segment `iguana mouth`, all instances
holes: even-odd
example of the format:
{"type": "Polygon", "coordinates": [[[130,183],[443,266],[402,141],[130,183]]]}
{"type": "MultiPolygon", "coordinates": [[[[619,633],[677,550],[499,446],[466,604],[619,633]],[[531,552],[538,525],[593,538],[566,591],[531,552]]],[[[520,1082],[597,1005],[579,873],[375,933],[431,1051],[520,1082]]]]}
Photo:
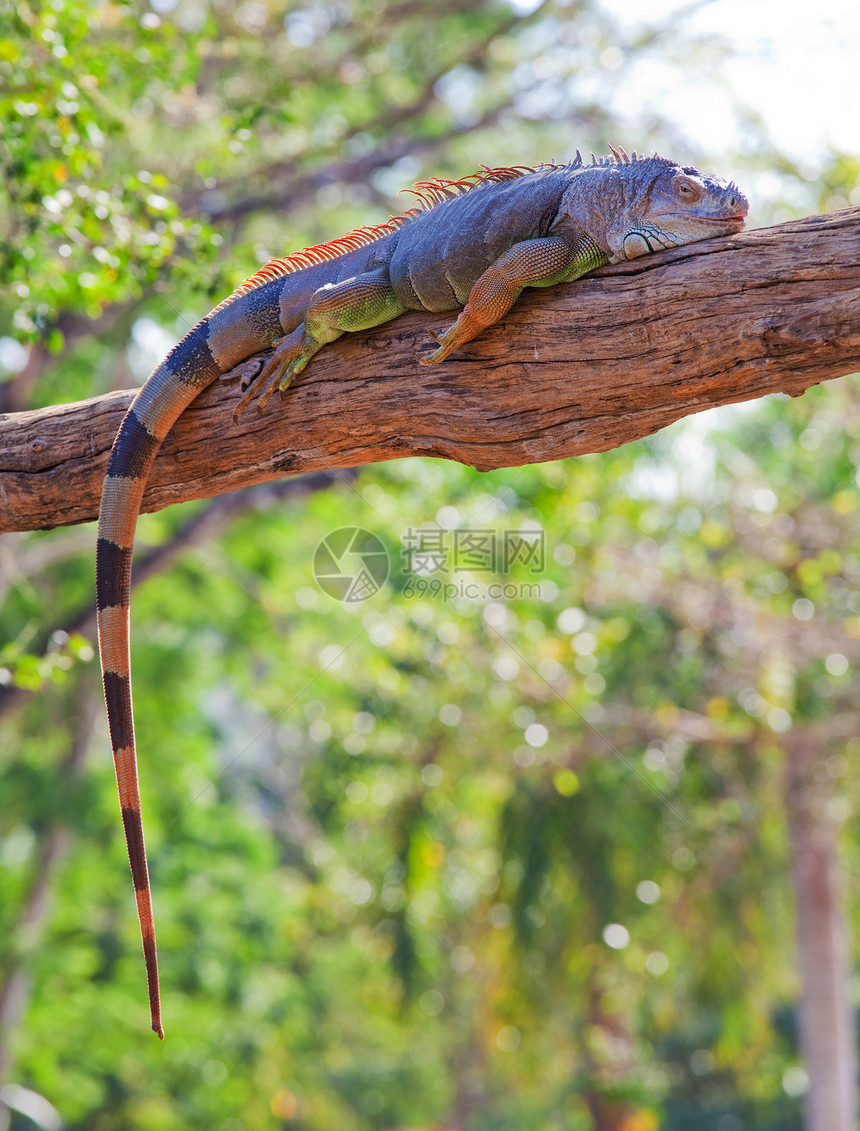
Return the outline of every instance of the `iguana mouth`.
{"type": "Polygon", "coordinates": [[[691,220],[699,222],[718,224],[735,224],[741,226],[745,224],[747,218],[745,214],[735,214],[727,216],[713,216],[691,213],[672,212],[659,214],[657,218],[661,220],[691,220]]]}
{"type": "MultiPolygon", "coordinates": [[[[742,227],[746,221],[746,214],[737,214],[726,216],[712,216],[687,213],[683,218],[707,223],[722,224],[735,224],[742,227]]],[[[681,218],[682,214],[676,213],[671,215],[674,218],[681,218]]]]}
{"type": "Polygon", "coordinates": [[[705,221],[716,223],[727,223],[743,225],[746,221],[746,215],[732,215],[734,216],[718,217],[714,217],[700,216],[695,218],[705,221]]]}

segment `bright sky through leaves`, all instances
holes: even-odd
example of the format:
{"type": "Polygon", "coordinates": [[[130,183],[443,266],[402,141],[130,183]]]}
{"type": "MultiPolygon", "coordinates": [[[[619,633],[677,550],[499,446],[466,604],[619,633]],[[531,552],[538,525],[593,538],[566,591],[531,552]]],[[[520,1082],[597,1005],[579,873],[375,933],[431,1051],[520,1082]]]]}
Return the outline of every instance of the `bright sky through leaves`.
{"type": "MultiPolygon", "coordinates": [[[[796,157],[814,158],[829,147],[855,150],[859,137],[855,70],[860,53],[860,7],[855,0],[825,0],[813,6],[793,0],[777,5],[736,0],[713,0],[684,21],[688,33],[723,35],[735,56],[722,69],[723,89],[668,59],[632,67],[619,99],[619,110],[633,115],[652,105],[676,120],[704,151],[732,149],[740,139],[731,110],[732,102],[751,108],[761,116],[774,143],[796,157]]],[[[626,32],[639,23],[657,21],[686,7],[671,0],[604,0],[603,9],[614,15],[626,32]]]]}

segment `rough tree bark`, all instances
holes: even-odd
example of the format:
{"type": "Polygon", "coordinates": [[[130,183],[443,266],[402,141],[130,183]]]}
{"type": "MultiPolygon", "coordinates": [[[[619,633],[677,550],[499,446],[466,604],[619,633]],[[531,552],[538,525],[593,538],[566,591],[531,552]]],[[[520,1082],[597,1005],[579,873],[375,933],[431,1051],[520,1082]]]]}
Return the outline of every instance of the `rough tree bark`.
{"type": "MultiPolygon", "coordinates": [[[[605,450],[649,434],[690,413],[775,392],[798,395],[815,383],[860,370],[860,207],[689,246],[610,268],[550,292],[527,292],[503,321],[441,365],[427,370],[416,363],[413,353],[426,343],[425,324],[444,325],[451,315],[407,315],[370,332],[347,335],[317,357],[282,402],[272,401],[262,417],[252,407],[237,426],[230,417],[237,393],[236,380],[215,383],[186,411],[169,436],[152,472],[144,511],[300,472],[352,466],[410,455],[442,456],[488,470],[605,450]]],[[[0,531],[48,528],[95,518],[109,448],[133,393],[121,391],[88,401],[0,417],[0,531]]],[[[233,371],[234,378],[259,362],[251,360],[233,371]]]]}

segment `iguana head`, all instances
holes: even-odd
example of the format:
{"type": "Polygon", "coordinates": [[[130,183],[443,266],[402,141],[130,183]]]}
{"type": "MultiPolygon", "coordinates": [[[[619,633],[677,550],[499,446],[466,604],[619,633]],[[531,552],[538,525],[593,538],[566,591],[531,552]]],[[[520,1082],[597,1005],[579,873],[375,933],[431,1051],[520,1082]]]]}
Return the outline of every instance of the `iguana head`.
{"type": "Polygon", "coordinates": [[[625,206],[622,221],[607,232],[611,262],[630,260],[657,250],[690,243],[716,236],[736,234],[744,228],[750,202],[736,184],[687,166],[682,167],[664,158],[652,157],[616,166],[617,173],[626,176],[625,206]]]}
{"type": "Polygon", "coordinates": [[[589,193],[579,193],[573,217],[579,212],[586,229],[598,243],[604,243],[611,263],[633,259],[652,252],[717,236],[735,234],[743,229],[750,203],[736,184],[659,156],[629,156],[622,150],[612,149],[613,156],[593,160],[591,165],[583,165],[579,176],[589,181],[589,193]],[[581,202],[588,201],[584,210],[581,202]]]}
{"type": "Polygon", "coordinates": [[[699,173],[695,168],[670,164],[657,172],[643,195],[638,207],[634,206],[621,230],[610,233],[610,244],[614,261],[629,260],[656,250],[722,235],[736,234],[744,227],[749,205],[748,199],[733,181],[729,182],[712,175],[699,173]]]}

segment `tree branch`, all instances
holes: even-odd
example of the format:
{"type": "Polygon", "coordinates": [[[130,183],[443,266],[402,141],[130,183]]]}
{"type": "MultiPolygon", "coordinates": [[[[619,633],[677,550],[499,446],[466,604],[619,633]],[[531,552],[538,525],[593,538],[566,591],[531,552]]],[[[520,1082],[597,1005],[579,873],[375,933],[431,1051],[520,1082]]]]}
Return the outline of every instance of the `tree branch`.
{"type": "MultiPolygon", "coordinates": [[[[272,401],[262,417],[251,407],[236,426],[230,415],[238,392],[234,379],[215,383],[185,412],[168,437],[153,470],[144,502],[144,511],[302,472],[352,466],[411,455],[441,456],[488,470],[602,451],[649,434],[692,412],[782,391],[797,396],[814,384],[860,370],[860,207],[689,246],[612,267],[551,292],[527,292],[503,321],[437,368],[419,367],[413,353],[427,344],[426,324],[446,325],[452,315],[408,314],[372,331],[349,334],[321,352],[282,401],[272,401]]],[[[133,393],[121,391],[78,403],[0,417],[0,531],[48,528],[95,518],[109,448],[133,393]]],[[[259,363],[251,359],[227,376],[233,378],[259,363]]]]}

